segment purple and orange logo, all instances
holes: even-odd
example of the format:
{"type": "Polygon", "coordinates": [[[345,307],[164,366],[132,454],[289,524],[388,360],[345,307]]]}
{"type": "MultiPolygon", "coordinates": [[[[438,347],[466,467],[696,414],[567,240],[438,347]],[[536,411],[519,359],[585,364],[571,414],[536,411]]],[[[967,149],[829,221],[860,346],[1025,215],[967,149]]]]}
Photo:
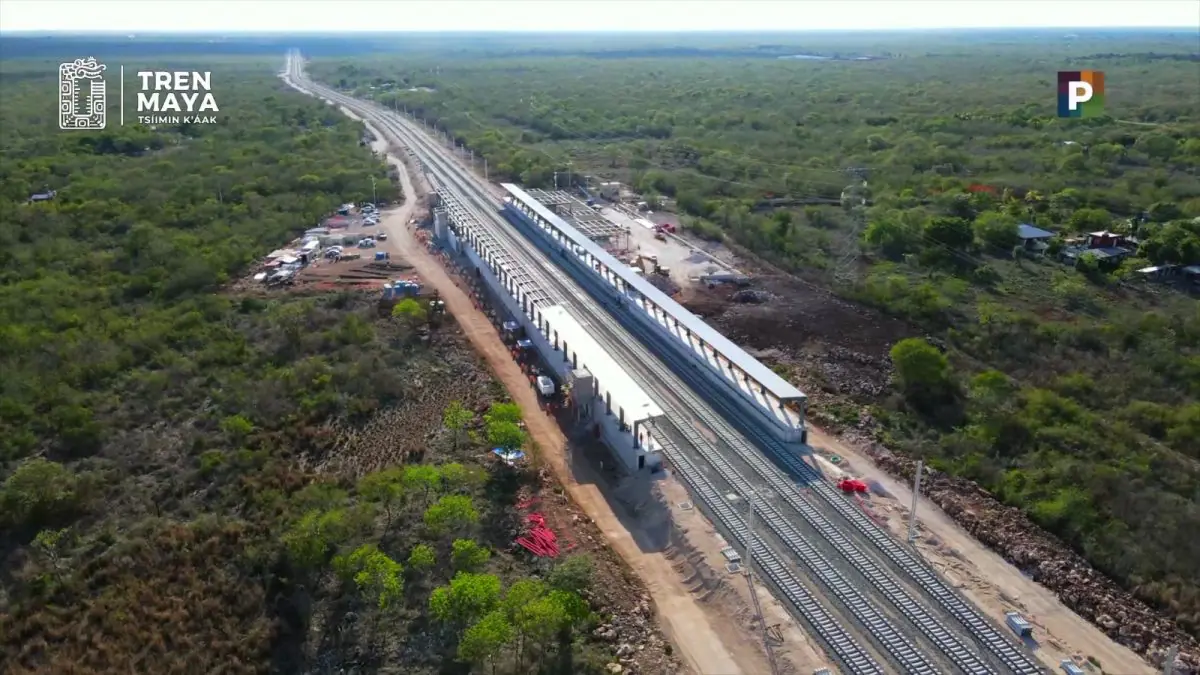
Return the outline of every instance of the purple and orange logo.
{"type": "Polygon", "coordinates": [[[1105,81],[1103,71],[1058,71],[1058,116],[1065,118],[1085,118],[1102,116],[1103,112],[1105,81]]]}

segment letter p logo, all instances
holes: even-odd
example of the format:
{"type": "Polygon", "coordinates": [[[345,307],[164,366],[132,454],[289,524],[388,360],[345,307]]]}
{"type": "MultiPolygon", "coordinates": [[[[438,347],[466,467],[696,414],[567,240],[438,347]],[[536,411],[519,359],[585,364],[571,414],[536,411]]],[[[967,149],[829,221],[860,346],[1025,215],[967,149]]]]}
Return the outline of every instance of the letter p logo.
{"type": "Polygon", "coordinates": [[[1104,74],[1100,71],[1059,71],[1058,76],[1058,117],[1095,117],[1103,114],[1104,85],[1104,74]]]}
{"type": "Polygon", "coordinates": [[[1093,96],[1093,89],[1091,84],[1085,81],[1074,81],[1069,83],[1068,102],[1069,110],[1074,111],[1078,109],[1078,105],[1090,101],[1093,96]]]}

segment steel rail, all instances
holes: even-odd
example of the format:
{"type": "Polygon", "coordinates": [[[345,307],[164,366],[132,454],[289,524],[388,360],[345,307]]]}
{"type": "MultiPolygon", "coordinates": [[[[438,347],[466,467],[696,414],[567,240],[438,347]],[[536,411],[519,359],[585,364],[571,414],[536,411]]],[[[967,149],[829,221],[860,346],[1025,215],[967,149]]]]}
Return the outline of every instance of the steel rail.
{"type": "MultiPolygon", "coordinates": [[[[761,543],[755,543],[754,553],[768,580],[800,615],[818,637],[830,648],[831,654],[851,672],[866,675],[881,675],[885,672],[837,620],[833,618],[774,553],[761,543]]],[[[744,545],[748,542],[746,525],[723,499],[712,484],[683,453],[676,451],[681,476],[697,496],[698,500],[711,514],[715,514],[723,529],[736,541],[744,545]]],[[[342,96],[310,81],[304,84],[313,91],[355,110],[360,114],[429,153],[428,142],[411,134],[407,129],[398,129],[396,123],[383,117],[351,98],[342,96]]],[[[444,160],[429,152],[434,156],[420,159],[427,169],[436,164],[439,171],[445,171],[444,160]]],[[[524,258],[531,268],[541,271],[545,268],[531,260],[526,251],[524,258]]],[[[509,239],[511,243],[516,243],[519,250],[525,251],[529,244],[509,239]]],[[[457,183],[451,170],[448,182],[438,177],[443,183],[457,183]]],[[[555,284],[563,284],[563,280],[555,280],[555,284]]],[[[472,215],[478,221],[485,220],[472,215]]],[[[293,76],[300,77],[293,70],[293,76]]]]}
{"type": "MultiPolygon", "coordinates": [[[[912,624],[924,634],[961,670],[969,674],[994,672],[968,650],[899,585],[867,556],[853,546],[841,531],[834,527],[801,496],[795,485],[782,479],[777,469],[764,461],[753,448],[736,448],[742,440],[718,419],[703,419],[739,454],[741,459],[751,464],[759,476],[767,480],[776,491],[843,557],[912,624]]],[[[899,660],[908,672],[932,672],[931,668],[883,617],[866,603],[857,589],[795,530],[773,506],[768,504],[763,509],[764,517],[773,531],[822,581],[849,609],[862,608],[858,620],[869,628],[873,636],[882,641],[890,653],[899,660]]],[[[691,432],[690,444],[710,463],[719,469],[726,482],[744,492],[754,488],[709,442],[695,434],[687,420],[682,419],[677,409],[668,417],[676,429],[686,435],[691,432]]],[[[465,172],[462,167],[456,167],[442,156],[440,144],[435,144],[406,129],[397,129],[397,123],[376,113],[371,116],[379,123],[423,146],[430,156],[458,187],[463,187],[460,178],[465,172]]],[[[645,355],[634,355],[632,362],[643,368],[648,364],[655,364],[652,381],[656,386],[647,388],[661,389],[664,375],[671,375],[645,355]]],[[[690,373],[696,365],[679,363],[677,354],[670,350],[665,350],[676,370],[682,373],[690,373]]],[[[326,89],[323,93],[328,97],[338,99],[344,104],[362,108],[364,104],[326,89]]],[[[620,336],[604,325],[616,343],[607,348],[622,347],[620,336]]],[[[561,278],[553,281],[567,290],[567,296],[577,296],[561,278]]],[[[510,237],[505,237],[524,253],[528,242],[515,241],[510,237]]],[[[661,339],[639,326],[637,332],[656,341],[661,339]]],[[[587,279],[605,283],[589,270],[584,270],[587,279]]],[[[465,190],[477,204],[479,199],[470,192],[483,192],[478,188],[465,190]]],[[[833,492],[832,499],[845,507],[841,496],[833,492]]],[[[818,488],[833,489],[819,481],[819,476],[808,475],[818,480],[818,488]]],[[[683,393],[687,388],[671,389],[672,393],[683,393]]],[[[476,219],[481,227],[488,218],[484,217],[476,219]]],[[[1015,672],[1041,672],[1038,668],[1033,671],[1014,669],[1015,672]]],[[[612,294],[613,288],[601,289],[605,294],[612,294]]],[[[682,457],[683,453],[676,448],[672,454],[682,457]]],[[[808,465],[791,457],[810,472],[808,465]]],[[[703,411],[705,407],[701,404],[691,409],[703,411]]],[[[494,205],[484,202],[485,213],[487,208],[494,205]]],[[[1012,647],[1001,639],[1001,646],[1012,647]]],[[[866,519],[855,509],[854,515],[866,519]]],[[[428,169],[429,163],[427,159],[422,161],[428,169]]],[[[990,651],[997,651],[994,643],[990,651]]],[[[597,313],[594,308],[588,313],[597,313]]],[[[546,266],[535,264],[535,268],[546,266]]],[[[699,403],[693,398],[692,404],[699,403]]]]}
{"type": "MultiPolygon", "coordinates": [[[[818,553],[773,509],[769,509],[764,519],[770,529],[837,599],[845,609],[886,651],[904,672],[923,675],[937,673],[936,668],[918,652],[914,645],[893,626],[884,615],[877,611],[863,595],[823,557],[818,553]]],[[[695,434],[679,410],[672,410],[668,417],[675,427],[688,437],[689,444],[701,450],[705,460],[717,467],[723,479],[744,495],[752,488],[704,439],[695,434]]],[[[597,327],[608,335],[592,335],[612,354],[621,344],[620,336],[612,331],[611,320],[602,320],[597,327]]],[[[510,233],[502,227],[503,235],[516,249],[525,250],[532,243],[510,233]]],[[[639,377],[643,386],[654,384],[654,377],[670,378],[670,372],[657,367],[654,375],[639,377]]],[[[453,169],[447,169],[448,160],[438,157],[426,161],[451,174],[450,180],[456,182],[453,169]]],[[[551,282],[559,286],[561,295],[571,295],[565,280],[555,279],[551,282]]],[[[703,478],[698,476],[689,481],[715,494],[711,484],[703,485],[703,478]]],[[[431,142],[417,138],[424,150],[435,156],[436,151],[430,148],[431,142]]],[[[627,362],[637,368],[642,361],[634,357],[627,362]]],[[[606,316],[596,308],[591,308],[588,314],[606,316]]],[[[390,120],[380,122],[396,131],[390,120]]],[[[678,460],[677,450],[671,460],[678,460]]],[[[643,359],[654,361],[646,354],[643,359]]],[[[977,670],[981,675],[990,671],[977,670]]],[[[661,385],[654,385],[653,389],[658,390],[661,385]]],[[[810,623],[821,623],[811,619],[810,623]]],[[[778,586],[786,587],[786,582],[778,586]]]]}

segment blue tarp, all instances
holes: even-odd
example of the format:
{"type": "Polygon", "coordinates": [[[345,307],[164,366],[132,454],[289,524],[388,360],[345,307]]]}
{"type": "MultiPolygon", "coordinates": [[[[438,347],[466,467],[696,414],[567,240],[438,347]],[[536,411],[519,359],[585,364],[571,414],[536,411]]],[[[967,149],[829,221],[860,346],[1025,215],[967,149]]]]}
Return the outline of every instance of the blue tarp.
{"type": "Polygon", "coordinates": [[[502,448],[494,448],[492,452],[506,462],[511,463],[517,460],[524,458],[525,454],[524,452],[516,450],[512,451],[507,451],[502,448]]]}

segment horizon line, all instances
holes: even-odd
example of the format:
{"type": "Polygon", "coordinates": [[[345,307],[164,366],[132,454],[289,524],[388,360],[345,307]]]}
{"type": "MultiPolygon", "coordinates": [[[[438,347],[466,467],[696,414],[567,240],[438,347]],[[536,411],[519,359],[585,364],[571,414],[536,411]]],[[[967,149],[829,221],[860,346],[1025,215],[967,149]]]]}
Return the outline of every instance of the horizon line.
{"type": "Polygon", "coordinates": [[[1082,26],[1060,25],[1030,26],[943,26],[892,28],[807,28],[785,29],[772,28],[752,29],[594,29],[588,30],[556,29],[508,30],[499,29],[481,30],[429,29],[388,30],[355,29],[322,30],[300,30],[296,31],[264,29],[190,30],[172,30],[104,29],[86,30],[34,29],[0,30],[0,36],[45,35],[113,35],[135,37],[139,34],[156,36],[187,35],[197,36],[204,35],[337,35],[350,33],[364,35],[431,34],[505,34],[509,35],[538,34],[584,35],[591,34],[643,35],[700,34],[729,35],[831,33],[889,33],[1066,30],[1083,32],[1121,30],[1128,31],[1200,30],[1199,25],[1125,26],[1082,26]]]}

